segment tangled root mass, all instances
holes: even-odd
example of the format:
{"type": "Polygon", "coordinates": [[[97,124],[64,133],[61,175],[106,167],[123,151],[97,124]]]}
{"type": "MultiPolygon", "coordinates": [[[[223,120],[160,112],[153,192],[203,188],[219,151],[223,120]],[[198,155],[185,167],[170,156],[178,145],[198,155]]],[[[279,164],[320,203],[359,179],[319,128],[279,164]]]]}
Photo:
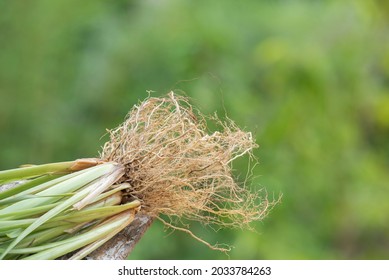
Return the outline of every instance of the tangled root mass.
{"type": "Polygon", "coordinates": [[[222,122],[216,118],[211,118],[223,129],[209,134],[206,124],[206,118],[192,108],[187,99],[170,92],[166,97],[158,98],[149,98],[133,108],[120,126],[110,132],[110,140],[104,146],[100,157],[104,160],[122,163],[125,167],[126,173],[122,180],[130,183],[132,187],[127,194],[142,201],[142,210],[151,216],[166,215],[172,219],[181,218],[198,221],[208,225],[239,227],[248,226],[252,221],[262,219],[266,213],[269,204],[266,198],[252,192],[244,186],[237,184],[232,177],[232,161],[237,158],[246,154],[251,155],[252,150],[257,146],[250,133],[240,130],[232,121],[222,122]]]}

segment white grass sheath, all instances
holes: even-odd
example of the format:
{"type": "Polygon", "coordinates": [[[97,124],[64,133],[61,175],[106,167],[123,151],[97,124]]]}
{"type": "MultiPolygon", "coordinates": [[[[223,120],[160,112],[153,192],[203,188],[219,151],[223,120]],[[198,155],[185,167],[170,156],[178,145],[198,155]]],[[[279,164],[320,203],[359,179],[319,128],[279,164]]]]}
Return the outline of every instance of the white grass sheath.
{"type": "Polygon", "coordinates": [[[118,168],[114,171],[105,175],[101,178],[95,182],[90,187],[91,191],[87,196],[77,203],[73,205],[74,208],[78,210],[93,202],[95,198],[103,192],[119,179],[124,175],[124,167],[118,165],[118,168]]]}

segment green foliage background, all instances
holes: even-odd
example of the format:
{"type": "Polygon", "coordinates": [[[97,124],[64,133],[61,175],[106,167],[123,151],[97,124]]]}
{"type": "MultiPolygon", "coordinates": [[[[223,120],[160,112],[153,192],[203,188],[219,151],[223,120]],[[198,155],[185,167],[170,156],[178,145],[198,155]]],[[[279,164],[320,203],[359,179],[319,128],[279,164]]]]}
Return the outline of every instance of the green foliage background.
{"type": "MultiPolygon", "coordinates": [[[[389,255],[389,37],[389,5],[384,1],[362,0],[324,1],[202,1],[136,1],[60,0],[12,1],[0,0],[0,169],[9,169],[24,163],[41,163],[96,156],[106,138],[102,138],[106,128],[112,128],[119,124],[133,104],[148,96],[147,90],[153,90],[156,97],[172,90],[183,90],[202,111],[209,114],[217,111],[221,117],[226,113],[242,127],[255,133],[260,148],[255,152],[261,164],[256,167],[252,186],[265,187],[270,196],[283,194],[282,200],[262,223],[255,225],[257,232],[237,230],[214,230],[194,224],[193,231],[211,243],[229,243],[235,247],[228,256],[211,250],[182,233],[166,233],[160,223],[155,223],[135,249],[131,259],[388,259],[389,255]]],[[[238,176],[245,173],[244,163],[236,166],[238,176]]]]}

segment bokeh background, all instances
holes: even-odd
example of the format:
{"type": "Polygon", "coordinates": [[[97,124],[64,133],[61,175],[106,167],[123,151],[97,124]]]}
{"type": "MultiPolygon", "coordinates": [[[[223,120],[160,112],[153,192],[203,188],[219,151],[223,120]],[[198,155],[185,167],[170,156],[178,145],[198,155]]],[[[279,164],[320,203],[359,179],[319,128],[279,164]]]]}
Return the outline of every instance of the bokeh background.
{"type": "MultiPolygon", "coordinates": [[[[246,130],[253,131],[260,147],[254,152],[259,159],[251,184],[254,189],[266,188],[269,196],[277,198],[282,193],[282,200],[265,220],[255,225],[256,232],[240,230],[221,230],[217,232],[197,224],[191,225],[194,232],[211,243],[227,243],[235,247],[228,256],[210,249],[183,233],[166,231],[160,223],[155,222],[133,252],[132,259],[389,259],[389,2],[369,0],[287,1],[210,1],[146,0],[142,1],[64,0],[0,1],[0,169],[9,169],[25,163],[41,163],[96,156],[104,142],[105,130],[119,124],[134,103],[147,97],[150,90],[155,97],[173,90],[186,93],[200,110],[207,114],[217,112],[222,117],[226,114],[246,130]]],[[[236,166],[236,176],[246,173],[243,162],[236,166]]]]}

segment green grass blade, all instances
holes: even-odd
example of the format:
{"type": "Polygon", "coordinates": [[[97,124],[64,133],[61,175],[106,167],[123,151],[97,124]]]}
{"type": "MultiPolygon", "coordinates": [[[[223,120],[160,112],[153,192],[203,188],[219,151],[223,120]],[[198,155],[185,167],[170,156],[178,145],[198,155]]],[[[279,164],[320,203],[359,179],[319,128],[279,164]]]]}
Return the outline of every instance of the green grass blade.
{"type": "Polygon", "coordinates": [[[111,229],[111,230],[106,236],[100,239],[99,239],[83,248],[77,252],[71,257],[70,256],[69,260],[80,260],[84,258],[101,246],[116,235],[117,234],[126,227],[134,220],[135,216],[135,211],[126,211],[126,212],[119,215],[128,215],[127,221],[126,219],[125,222],[121,223],[120,226],[111,229]]]}
{"type": "Polygon", "coordinates": [[[109,217],[130,209],[138,207],[141,203],[138,201],[133,201],[133,202],[121,205],[108,206],[91,209],[75,211],[70,214],[62,215],[58,215],[60,216],[54,218],[49,222],[47,223],[47,227],[55,227],[62,224],[77,224],[103,218],[109,217]]]}
{"type": "Polygon", "coordinates": [[[22,220],[6,221],[0,221],[0,227],[1,231],[5,231],[14,230],[20,228],[26,228],[30,225],[36,221],[36,219],[20,219],[22,220]]]}
{"type": "Polygon", "coordinates": [[[60,226],[58,227],[41,230],[32,234],[27,237],[15,247],[18,248],[22,248],[35,246],[39,246],[45,243],[47,243],[53,240],[59,236],[64,236],[62,237],[66,238],[71,235],[66,233],[66,231],[69,228],[68,225],[64,225],[66,226],[60,226]]]}
{"type": "Polygon", "coordinates": [[[108,235],[114,231],[118,232],[128,225],[133,221],[134,217],[133,211],[129,210],[118,215],[114,217],[100,225],[84,233],[68,239],[57,244],[51,248],[32,255],[23,259],[35,259],[48,260],[57,258],[82,247],[92,243],[100,239],[104,239],[108,235]]]}
{"type": "Polygon", "coordinates": [[[43,184],[38,186],[36,188],[43,188],[44,185],[50,186],[39,192],[36,197],[25,200],[22,200],[7,207],[0,210],[0,214],[10,213],[24,209],[32,208],[37,206],[49,204],[60,200],[60,197],[56,197],[55,195],[72,192],[80,188],[101,176],[105,174],[109,171],[109,167],[107,170],[107,164],[103,164],[70,174],[68,175],[43,184]]]}
{"type": "Polygon", "coordinates": [[[16,194],[22,193],[24,191],[41,184],[52,180],[59,177],[64,176],[62,175],[46,174],[48,175],[44,175],[32,180],[30,180],[26,182],[11,188],[5,191],[1,192],[0,193],[0,200],[10,197],[16,194]]]}
{"type": "MultiPolygon", "coordinates": [[[[31,188],[16,194],[11,197],[5,198],[1,200],[0,201],[0,205],[8,204],[12,204],[15,205],[11,207],[8,209],[12,211],[16,211],[18,210],[14,208],[18,208],[16,202],[20,202],[21,204],[25,203],[27,198],[36,198],[35,194],[38,194],[52,187],[57,185],[70,179],[78,176],[88,171],[89,170],[83,170],[81,171],[75,172],[49,181],[47,182],[42,183],[31,188]]],[[[1,212],[4,208],[3,207],[0,211],[1,214],[1,212]]],[[[22,206],[21,209],[23,209],[22,206]]],[[[57,192],[60,193],[62,192],[57,192]]],[[[29,206],[32,207],[34,206],[29,206]]]]}
{"type": "Polygon", "coordinates": [[[20,235],[20,234],[22,231],[22,229],[20,228],[17,229],[12,231],[6,234],[7,237],[11,239],[13,239],[20,235]]]}
{"type": "Polygon", "coordinates": [[[24,209],[17,211],[12,212],[10,213],[0,214],[0,219],[5,220],[26,218],[34,216],[43,213],[52,208],[53,208],[59,204],[59,202],[55,203],[36,207],[28,209],[24,209]]]}
{"type": "MultiPolygon", "coordinates": [[[[55,207],[43,215],[21,233],[8,247],[2,254],[0,257],[0,259],[3,259],[9,251],[13,249],[19,242],[29,234],[40,226],[77,202],[89,195],[95,186],[95,183],[86,188],[82,190],[55,207]]],[[[53,187],[57,189],[58,193],[71,191],[71,189],[76,189],[83,185],[87,184],[104,175],[111,174],[115,173],[118,170],[124,168],[122,166],[117,164],[111,163],[106,163],[94,167],[88,168],[86,172],[74,178],[72,178],[66,181],[67,185],[63,186],[64,190],[58,187],[60,184],[53,187]]]]}
{"type": "Polygon", "coordinates": [[[75,164],[75,161],[69,161],[67,162],[51,163],[47,164],[32,166],[0,171],[0,183],[2,183],[10,181],[26,179],[31,178],[45,174],[51,173],[62,172],[70,172],[70,168],[75,164]]]}

